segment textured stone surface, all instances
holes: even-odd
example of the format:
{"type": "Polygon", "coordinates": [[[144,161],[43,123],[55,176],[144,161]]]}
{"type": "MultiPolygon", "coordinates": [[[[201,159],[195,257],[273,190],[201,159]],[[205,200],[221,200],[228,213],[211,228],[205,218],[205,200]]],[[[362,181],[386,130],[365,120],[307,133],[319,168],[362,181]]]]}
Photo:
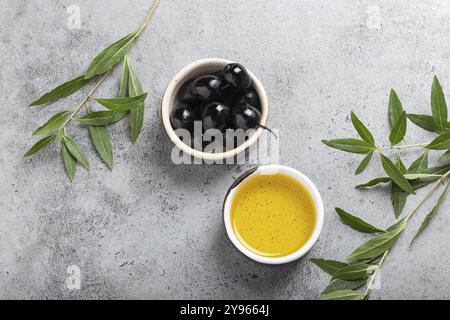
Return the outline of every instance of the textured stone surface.
{"type": "MultiPolygon", "coordinates": [[[[322,138],[354,136],[348,116],[351,109],[357,112],[384,145],[388,142],[387,103],[390,87],[396,88],[408,112],[428,113],[432,76],[437,73],[448,94],[450,86],[450,43],[448,39],[450,4],[446,1],[314,1],[206,1],[164,0],[149,27],[131,52],[130,57],[150,94],[143,133],[136,145],[131,145],[126,121],[112,128],[116,161],[114,171],[110,173],[97,157],[84,129],[71,126],[70,131],[89,152],[93,167],[90,173],[79,168],[75,184],[70,184],[65,176],[57,148],[53,146],[28,160],[20,157],[35,140],[30,133],[57,110],[74,106],[80,98],[79,94],[47,107],[27,109],[27,104],[45,91],[83,71],[93,56],[103,47],[133,29],[145,14],[150,1],[76,1],[81,10],[81,30],[68,30],[67,25],[69,1],[1,0],[0,41],[0,298],[222,298],[313,299],[326,285],[328,277],[307,261],[312,257],[342,259],[367,237],[354,232],[340,223],[333,211],[334,206],[341,206],[380,226],[387,226],[394,222],[388,189],[359,192],[351,186],[382,173],[378,160],[360,178],[352,175],[360,157],[331,150],[320,143],[322,138]],[[221,205],[226,189],[246,166],[174,166],[170,160],[171,146],[161,127],[158,107],[162,93],[169,79],[184,65],[202,57],[222,57],[241,62],[253,71],[264,83],[270,99],[270,127],[281,129],[280,162],[301,170],[315,182],[322,193],[326,207],[326,220],[322,236],[308,256],[298,262],[278,267],[260,265],[245,258],[228,242],[222,222],[221,205]],[[78,265],[82,273],[82,290],[68,290],[65,283],[68,265],[78,265]],[[380,11],[381,25],[373,19],[378,7],[380,11]]],[[[374,290],[374,298],[450,298],[450,282],[448,246],[450,238],[450,218],[448,201],[430,228],[412,249],[408,245],[420,219],[431,206],[430,201],[412,222],[382,269],[380,290],[374,290]]],[[[97,95],[115,95],[120,74],[117,69],[97,95]]],[[[433,136],[410,126],[408,142],[429,141],[433,136]]],[[[418,156],[418,150],[407,153],[408,160],[418,156]]]]}

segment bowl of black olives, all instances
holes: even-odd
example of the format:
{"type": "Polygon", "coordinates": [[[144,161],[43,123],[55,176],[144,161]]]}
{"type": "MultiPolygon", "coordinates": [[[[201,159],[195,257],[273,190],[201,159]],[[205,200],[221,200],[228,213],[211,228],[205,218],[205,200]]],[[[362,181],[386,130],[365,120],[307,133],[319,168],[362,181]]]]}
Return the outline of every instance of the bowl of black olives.
{"type": "Polygon", "coordinates": [[[224,59],[212,58],[195,61],[184,68],[169,82],[162,99],[161,112],[163,126],[170,140],[182,151],[199,159],[216,161],[231,158],[244,151],[256,142],[266,128],[268,113],[268,101],[266,92],[260,81],[248,70],[243,65],[224,59]],[[211,132],[223,133],[224,141],[224,149],[209,150],[207,144],[213,140],[204,138],[211,132]],[[238,143],[235,139],[232,145],[225,141],[229,132],[238,132],[239,129],[251,133],[238,143]],[[186,139],[186,135],[180,134],[180,130],[187,133],[193,139],[186,139]]]}

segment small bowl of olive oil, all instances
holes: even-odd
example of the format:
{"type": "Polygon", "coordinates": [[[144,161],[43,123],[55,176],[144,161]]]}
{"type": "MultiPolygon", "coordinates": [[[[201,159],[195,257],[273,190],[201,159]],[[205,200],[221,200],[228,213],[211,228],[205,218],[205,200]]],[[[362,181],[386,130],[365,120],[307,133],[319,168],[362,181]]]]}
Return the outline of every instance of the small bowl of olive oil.
{"type": "Polygon", "coordinates": [[[324,207],[319,191],[310,179],[295,169],[279,165],[268,165],[254,168],[242,174],[233,184],[228,191],[224,201],[223,211],[226,230],[231,242],[246,256],[258,262],[268,264],[282,264],[291,262],[304,256],[313,246],[318,239],[322,229],[324,218],[324,207]]]}

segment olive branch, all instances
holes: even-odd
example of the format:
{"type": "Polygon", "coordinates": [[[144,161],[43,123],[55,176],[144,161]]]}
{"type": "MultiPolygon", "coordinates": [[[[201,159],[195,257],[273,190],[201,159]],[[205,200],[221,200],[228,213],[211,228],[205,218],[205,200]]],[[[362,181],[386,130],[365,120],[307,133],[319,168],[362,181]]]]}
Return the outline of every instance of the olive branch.
{"type": "Polygon", "coordinates": [[[143,86],[137,75],[131,66],[127,56],[137,38],[142,34],[156,10],[160,0],[156,0],[145,18],[136,29],[124,37],[106,47],[93,59],[85,73],[58,86],[31,103],[29,106],[37,106],[50,104],[75,93],[94,80],[96,81],[91,90],[81,100],[73,110],[66,110],[60,111],[54,115],[45,123],[33,132],[33,136],[45,136],[27,151],[24,156],[28,157],[42,150],[53,141],[61,146],[61,152],[67,175],[71,181],[75,178],[77,163],[90,170],[90,163],[85,153],[81,147],[68,133],[68,126],[73,122],[88,128],[92,142],[99,156],[105,163],[109,169],[113,169],[113,152],[110,135],[106,127],[124,119],[129,116],[130,120],[131,137],[133,144],[137,141],[143,126],[145,103],[148,94],[144,91],[143,86]],[[95,98],[94,94],[103,83],[114,68],[123,60],[122,77],[118,97],[110,98],[95,98]],[[92,100],[105,108],[98,111],[89,106],[92,100]],[[86,114],[80,117],[76,117],[85,108],[86,114]]]}
{"type": "MultiPolygon", "coordinates": [[[[358,189],[372,188],[382,184],[390,183],[392,201],[395,215],[397,219],[401,216],[409,196],[415,195],[417,190],[432,185],[425,195],[404,218],[400,219],[393,225],[385,229],[379,228],[337,207],[336,211],[342,222],[358,232],[378,235],[356,248],[347,258],[347,262],[321,259],[310,259],[321,269],[333,277],[328,286],[318,298],[324,300],[369,299],[377,273],[385,261],[391,249],[395,244],[410,220],[424,203],[442,186],[450,175],[450,164],[440,164],[430,168],[428,158],[430,151],[446,151],[440,157],[439,162],[445,162],[450,160],[450,124],[448,120],[448,110],[444,94],[438,79],[434,76],[431,92],[431,115],[407,114],[396,92],[391,89],[388,112],[391,129],[389,138],[390,146],[378,146],[372,134],[352,111],[351,116],[352,123],[361,139],[350,138],[329,140],[322,141],[327,146],[347,152],[366,155],[355,171],[356,175],[362,173],[369,165],[375,153],[379,154],[382,166],[386,175],[375,178],[366,183],[357,185],[358,189]],[[411,144],[401,144],[406,135],[408,120],[425,130],[439,134],[432,142],[411,144]],[[424,148],[423,154],[408,167],[404,163],[401,157],[401,151],[410,148],[424,148]],[[383,153],[395,150],[397,154],[395,162],[383,153]],[[363,292],[357,290],[365,286],[363,292]]],[[[437,213],[450,187],[450,182],[446,187],[433,209],[428,213],[411,241],[411,245],[427,228],[437,213]]]]}

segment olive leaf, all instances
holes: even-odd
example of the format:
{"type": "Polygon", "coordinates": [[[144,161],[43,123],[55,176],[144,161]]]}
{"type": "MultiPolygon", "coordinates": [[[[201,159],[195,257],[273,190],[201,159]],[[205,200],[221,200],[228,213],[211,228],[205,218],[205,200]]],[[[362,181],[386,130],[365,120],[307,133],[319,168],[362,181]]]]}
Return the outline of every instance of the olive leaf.
{"type": "Polygon", "coordinates": [[[84,152],[80,146],[69,136],[65,134],[62,138],[63,143],[65,144],[67,148],[74,158],[76,158],[78,162],[88,170],[90,169],[90,164],[84,152]]]}
{"type": "Polygon", "coordinates": [[[364,295],[356,291],[352,290],[338,290],[330,293],[322,294],[317,298],[320,300],[348,300],[361,299],[365,296],[364,295]]]}
{"type": "Polygon", "coordinates": [[[404,229],[406,225],[405,220],[402,220],[402,223],[398,224],[395,228],[393,228],[389,231],[385,232],[366,242],[353,251],[347,258],[348,261],[355,262],[360,261],[368,259],[374,259],[384,254],[385,251],[390,249],[396,242],[398,238],[404,229]]]}
{"type": "Polygon", "coordinates": [[[99,155],[106,164],[111,171],[113,167],[113,154],[112,147],[109,134],[107,128],[104,126],[89,126],[89,130],[92,141],[99,155]]]}
{"type": "Polygon", "coordinates": [[[372,225],[353,215],[352,215],[340,208],[335,208],[336,211],[343,223],[348,226],[357,231],[364,233],[381,233],[386,232],[372,225]]]}
{"type": "Polygon", "coordinates": [[[395,217],[398,218],[404,210],[409,194],[400,189],[397,185],[393,185],[391,191],[391,198],[394,210],[395,217]]]}
{"type": "Polygon", "coordinates": [[[24,157],[28,157],[36,153],[41,150],[49,144],[55,137],[55,135],[50,135],[40,140],[31,147],[24,155],[24,157]]]}
{"type": "Polygon", "coordinates": [[[56,101],[62,98],[67,97],[71,95],[79,90],[91,80],[85,79],[83,75],[76,78],[66,82],[40,97],[40,98],[32,102],[29,106],[36,106],[51,103],[56,101]]]}
{"type": "Polygon", "coordinates": [[[429,153],[427,149],[418,159],[414,161],[408,169],[407,173],[421,173],[428,168],[428,155],[429,153]]]}
{"type": "Polygon", "coordinates": [[[401,158],[400,153],[398,153],[397,156],[396,161],[396,165],[398,169],[399,169],[402,174],[406,174],[408,169],[407,169],[405,164],[404,163],[401,158]]]}
{"type": "Polygon", "coordinates": [[[320,268],[325,272],[331,275],[335,273],[339,270],[349,265],[346,263],[341,262],[332,260],[318,259],[310,259],[310,261],[317,265],[320,268]]]}
{"type": "Polygon", "coordinates": [[[106,108],[118,111],[128,111],[139,106],[140,104],[144,102],[147,96],[147,93],[142,94],[134,97],[112,98],[108,99],[100,98],[94,98],[95,101],[106,108]]]}
{"type": "Polygon", "coordinates": [[[415,194],[414,190],[408,181],[403,175],[399,168],[388,158],[382,154],[380,153],[381,158],[382,162],[382,165],[385,171],[395,184],[399,186],[401,189],[410,194],[415,194]]]}
{"type": "Polygon", "coordinates": [[[418,173],[416,174],[405,174],[404,177],[408,180],[414,180],[422,178],[437,177],[442,177],[442,175],[432,174],[427,174],[421,173],[423,174],[418,173]]]}
{"type": "Polygon", "coordinates": [[[446,161],[450,160],[450,150],[449,150],[443,154],[439,159],[441,161],[446,161]]]}
{"type": "Polygon", "coordinates": [[[74,178],[75,178],[77,161],[75,157],[71,154],[67,147],[65,143],[61,143],[61,151],[66,172],[71,182],[73,182],[74,178]]]}
{"type": "Polygon", "coordinates": [[[389,100],[389,110],[388,108],[389,121],[392,128],[395,126],[398,121],[398,120],[404,111],[402,104],[397,94],[394,89],[391,89],[389,100]]]}
{"type": "Polygon", "coordinates": [[[344,139],[322,140],[323,143],[332,148],[347,152],[361,154],[367,154],[376,149],[375,147],[366,141],[352,138],[348,138],[344,139]]]}
{"type": "Polygon", "coordinates": [[[332,279],[329,284],[324,290],[321,294],[326,294],[331,293],[336,291],[347,290],[353,290],[361,288],[362,286],[366,284],[367,280],[365,279],[359,280],[349,281],[338,279],[332,279]]]}
{"type": "Polygon", "coordinates": [[[434,76],[431,93],[431,106],[433,119],[439,133],[441,133],[445,131],[447,127],[448,112],[445,97],[441,86],[436,76],[434,76]]]}
{"type": "MultiPolygon", "coordinates": [[[[132,142],[135,143],[139,136],[143,126],[145,106],[145,100],[141,103],[135,108],[131,109],[130,114],[130,120],[131,134],[132,142]]],[[[127,63],[128,67],[128,76],[129,74],[128,83],[128,93],[130,97],[138,96],[143,94],[144,92],[143,86],[137,75],[129,63],[127,63]]]]}
{"type": "Polygon", "coordinates": [[[434,122],[434,120],[432,116],[424,115],[412,114],[408,114],[408,119],[415,124],[425,130],[431,132],[438,132],[438,130],[434,122]]]}
{"type": "Polygon", "coordinates": [[[450,132],[448,132],[441,135],[434,140],[428,145],[426,147],[427,149],[434,150],[445,150],[450,149],[450,132]]]}
{"type": "Polygon", "coordinates": [[[415,241],[423,232],[429,225],[432,220],[436,215],[444,199],[448,192],[450,185],[450,183],[449,183],[440,197],[437,203],[430,213],[426,216],[418,230],[411,242],[412,246],[415,241]]]}
{"type": "Polygon", "coordinates": [[[115,111],[94,111],[96,112],[91,112],[81,117],[76,118],[75,121],[83,125],[94,126],[103,126],[111,124],[112,120],[115,115],[115,111]]]}
{"type": "Polygon", "coordinates": [[[391,180],[389,177],[379,177],[381,178],[377,178],[373,179],[366,183],[357,185],[356,188],[361,189],[374,187],[380,184],[388,183],[392,181],[391,180]]]}
{"type": "Polygon", "coordinates": [[[88,68],[84,76],[85,79],[89,79],[97,75],[102,74],[110,70],[125,57],[132,47],[135,39],[139,35],[139,31],[135,30],[124,37],[113,43],[104,49],[93,59],[88,68]]]}
{"type": "Polygon", "coordinates": [[[47,135],[51,133],[62,125],[70,111],[61,111],[52,117],[44,124],[37,129],[32,133],[33,136],[40,135],[47,135]]]}
{"type": "Polygon", "coordinates": [[[333,275],[333,279],[337,279],[349,281],[355,280],[366,279],[379,267],[376,265],[372,265],[364,263],[358,263],[352,264],[347,266],[340,269],[335,273],[333,275]]]}
{"type": "Polygon", "coordinates": [[[362,173],[366,169],[370,162],[373,156],[374,152],[372,151],[373,152],[369,152],[364,158],[360,164],[357,168],[355,172],[355,175],[358,175],[362,173]]]}
{"type": "Polygon", "coordinates": [[[407,115],[405,111],[400,115],[400,116],[397,121],[392,130],[389,139],[390,141],[392,146],[393,146],[401,142],[404,138],[406,134],[407,126],[407,115]]]}
{"type": "Polygon", "coordinates": [[[362,139],[372,145],[376,144],[375,143],[374,138],[370,131],[368,129],[359,119],[354,112],[351,112],[351,120],[354,127],[362,139]]]}
{"type": "Polygon", "coordinates": [[[129,66],[128,57],[126,54],[123,60],[122,73],[118,96],[121,97],[125,97],[127,96],[127,92],[129,77],[129,66]]]}

